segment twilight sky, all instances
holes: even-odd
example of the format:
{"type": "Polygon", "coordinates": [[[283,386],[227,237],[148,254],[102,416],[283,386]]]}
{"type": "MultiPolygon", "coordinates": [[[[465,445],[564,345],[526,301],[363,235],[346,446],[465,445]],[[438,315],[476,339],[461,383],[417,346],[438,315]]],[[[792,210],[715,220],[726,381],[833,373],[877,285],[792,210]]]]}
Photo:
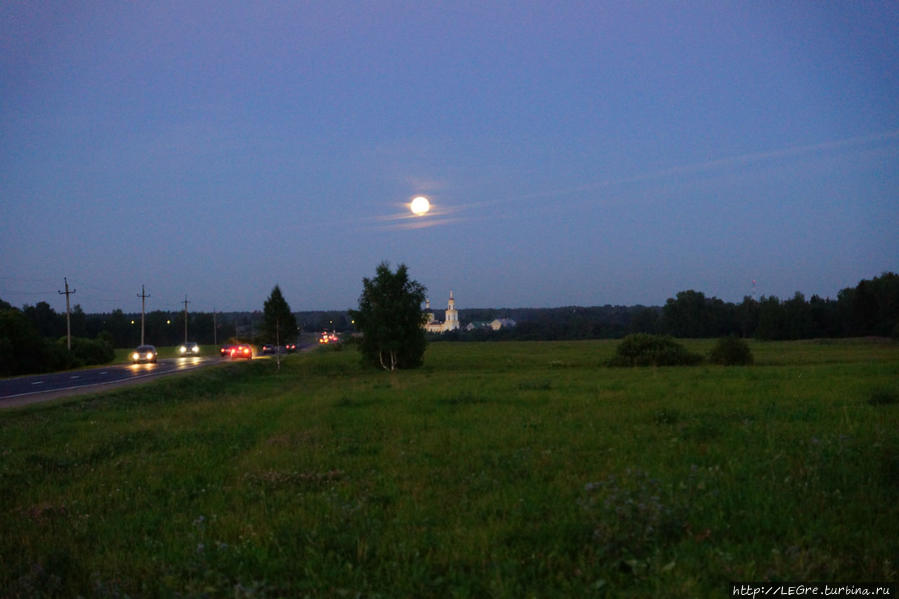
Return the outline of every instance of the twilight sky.
{"type": "Polygon", "coordinates": [[[73,299],[88,312],[139,311],[141,284],[149,292],[148,309],[177,310],[186,294],[194,311],[260,309],[276,282],[294,310],[355,308],[362,284],[381,260],[404,262],[440,308],[453,288],[459,308],[660,303],[689,288],[733,302],[752,292],[785,298],[797,291],[834,298],[839,289],[899,267],[899,2],[333,2],[0,2],[0,298],[18,306],[45,301],[64,311],[63,276],[78,290],[73,299]],[[433,212],[413,218],[406,205],[418,193],[431,198],[433,212]]]}

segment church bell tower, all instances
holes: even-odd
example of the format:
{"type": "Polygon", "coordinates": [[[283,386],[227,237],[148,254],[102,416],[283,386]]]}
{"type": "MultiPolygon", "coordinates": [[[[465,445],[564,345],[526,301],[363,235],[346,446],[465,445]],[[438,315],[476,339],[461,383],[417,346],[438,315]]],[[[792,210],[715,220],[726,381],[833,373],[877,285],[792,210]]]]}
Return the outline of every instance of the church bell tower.
{"type": "Polygon", "coordinates": [[[455,307],[455,302],[452,289],[449,298],[445,321],[445,330],[458,330],[460,327],[458,313],[455,307]]]}

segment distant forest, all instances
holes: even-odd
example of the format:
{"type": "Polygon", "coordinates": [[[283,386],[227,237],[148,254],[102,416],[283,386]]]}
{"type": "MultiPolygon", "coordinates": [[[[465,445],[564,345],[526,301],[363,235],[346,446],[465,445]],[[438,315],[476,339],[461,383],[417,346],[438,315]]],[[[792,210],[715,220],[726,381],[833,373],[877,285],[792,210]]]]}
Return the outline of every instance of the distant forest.
{"type": "MultiPolygon", "coordinates": [[[[756,298],[746,296],[741,303],[730,303],[694,290],[681,291],[662,306],[614,306],[541,308],[463,309],[458,312],[463,326],[471,322],[510,318],[517,322],[517,326],[494,331],[482,328],[458,331],[432,336],[431,340],[549,340],[615,338],[638,332],[670,335],[685,338],[711,338],[731,335],[769,340],[872,336],[899,338],[899,275],[889,272],[840,291],[835,300],[814,295],[809,298],[798,292],[791,298],[783,300],[772,296],[756,298]]],[[[140,343],[140,313],[125,313],[119,309],[110,313],[86,314],[77,304],[71,314],[72,337],[104,340],[114,347],[132,347],[140,343]]],[[[202,344],[223,343],[231,339],[253,340],[263,317],[260,312],[188,313],[188,339],[202,344]]],[[[18,309],[0,299],[0,345],[14,337],[9,330],[13,322],[23,325],[41,337],[56,340],[66,335],[66,313],[57,313],[45,301],[18,309]]],[[[152,311],[145,315],[145,340],[159,346],[178,345],[185,337],[183,312],[152,311]]],[[[348,332],[354,330],[347,311],[295,311],[300,330],[310,332],[326,330],[348,332]]],[[[438,320],[444,316],[440,310],[434,310],[438,320]]]]}
{"type": "Polygon", "coordinates": [[[447,340],[511,339],[524,340],[551,340],[609,338],[620,338],[632,333],[665,334],[682,338],[713,338],[731,335],[766,340],[877,336],[899,338],[899,274],[885,273],[870,280],[863,280],[855,287],[842,289],[835,300],[814,295],[807,300],[801,292],[786,300],[771,296],[756,299],[748,296],[737,304],[706,296],[702,292],[690,290],[680,292],[660,307],[634,306],[569,307],[542,309],[460,310],[460,319],[463,323],[503,317],[515,320],[518,326],[497,331],[479,329],[446,333],[438,337],[447,340]]]}

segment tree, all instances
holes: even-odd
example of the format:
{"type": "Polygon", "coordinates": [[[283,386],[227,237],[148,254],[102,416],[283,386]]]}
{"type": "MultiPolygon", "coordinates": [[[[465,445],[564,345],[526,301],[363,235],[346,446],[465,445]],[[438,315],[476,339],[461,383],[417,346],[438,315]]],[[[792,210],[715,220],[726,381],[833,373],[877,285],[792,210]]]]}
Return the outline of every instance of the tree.
{"type": "Polygon", "coordinates": [[[269,342],[275,343],[295,339],[297,334],[297,322],[278,285],[275,285],[269,297],[264,303],[262,333],[269,342]]]}
{"type": "Polygon", "coordinates": [[[65,334],[66,330],[64,315],[57,314],[47,302],[42,301],[33,306],[25,306],[23,313],[33,324],[40,336],[54,339],[65,334]]]}
{"type": "Polygon", "coordinates": [[[421,366],[427,341],[423,325],[426,320],[426,314],[421,308],[426,296],[426,288],[416,281],[409,279],[407,267],[401,263],[394,274],[387,262],[383,262],[376,268],[376,278],[363,278],[363,291],[359,299],[359,309],[350,311],[356,327],[364,334],[359,346],[364,362],[390,371],[421,366]]]}
{"type": "Polygon", "coordinates": [[[119,348],[135,346],[139,340],[139,330],[130,324],[130,318],[126,316],[119,307],[110,313],[103,324],[103,331],[106,331],[112,339],[112,345],[119,348]]]}
{"type": "Polygon", "coordinates": [[[703,293],[692,290],[677,292],[676,299],[669,298],[662,310],[662,321],[667,332],[676,337],[682,338],[695,337],[702,337],[706,335],[708,319],[707,301],[703,293]]]}
{"type": "Polygon", "coordinates": [[[759,339],[768,340],[778,340],[786,338],[785,331],[786,327],[784,319],[784,309],[779,299],[773,296],[766,297],[762,296],[758,305],[758,323],[755,334],[759,339]]]}
{"type": "Polygon", "coordinates": [[[70,355],[64,344],[59,344],[40,336],[37,328],[31,319],[18,309],[12,308],[0,311],[0,376],[7,376],[50,371],[69,367],[70,355]]]}
{"type": "Polygon", "coordinates": [[[809,306],[804,296],[801,292],[797,291],[792,298],[783,302],[784,333],[787,339],[806,339],[814,336],[814,324],[809,306]]]}

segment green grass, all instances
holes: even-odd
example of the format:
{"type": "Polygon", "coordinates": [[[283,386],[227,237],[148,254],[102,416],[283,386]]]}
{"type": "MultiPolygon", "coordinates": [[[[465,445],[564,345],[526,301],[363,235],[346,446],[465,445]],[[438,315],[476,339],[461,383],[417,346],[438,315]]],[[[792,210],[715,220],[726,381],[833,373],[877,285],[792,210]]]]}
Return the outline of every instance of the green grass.
{"type": "MultiPolygon", "coordinates": [[[[64,403],[0,412],[0,587],[2,596],[301,596],[430,597],[625,596],[722,597],[728,580],[895,581],[899,551],[899,346],[887,343],[752,343],[756,366],[614,369],[599,366],[614,353],[615,342],[432,344],[420,370],[390,374],[362,369],[354,349],[289,356],[277,373],[273,360],[234,364],[64,403]]],[[[689,350],[706,353],[715,341],[686,341],[689,350]]]]}

